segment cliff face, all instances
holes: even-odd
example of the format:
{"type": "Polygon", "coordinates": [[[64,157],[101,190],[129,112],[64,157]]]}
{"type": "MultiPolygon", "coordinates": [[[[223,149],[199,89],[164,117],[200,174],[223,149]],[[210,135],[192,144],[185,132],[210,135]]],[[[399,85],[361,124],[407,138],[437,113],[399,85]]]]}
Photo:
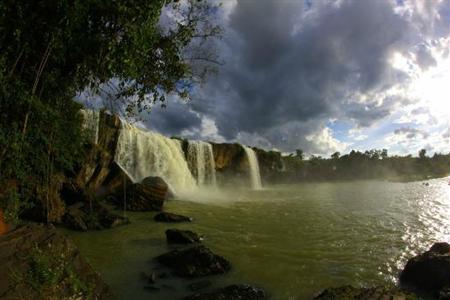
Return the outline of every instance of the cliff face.
{"type": "Polygon", "coordinates": [[[267,151],[257,148],[253,148],[257,156],[259,164],[261,176],[263,183],[273,183],[277,181],[284,169],[284,165],[282,159],[281,153],[276,151],[267,151]]]}
{"type": "MultiPolygon", "coordinates": [[[[76,188],[99,196],[110,194],[123,189],[123,183],[127,186],[133,185],[131,181],[128,177],[114,161],[115,154],[121,127],[121,121],[118,117],[104,113],[100,113],[99,119],[98,142],[89,152],[85,161],[75,181],[76,188]]],[[[249,163],[244,149],[241,144],[233,143],[211,143],[212,146],[216,170],[217,180],[220,185],[237,184],[245,185],[249,184],[249,163]]],[[[279,175],[283,168],[283,164],[280,152],[261,150],[263,149],[253,148],[258,158],[262,180],[264,184],[274,182],[279,175]]],[[[182,150],[187,158],[188,144],[188,140],[176,138],[181,141],[182,150]]]]}
{"type": "Polygon", "coordinates": [[[92,146],[74,182],[76,189],[100,196],[110,193],[122,188],[123,183],[128,186],[133,183],[129,178],[114,161],[115,154],[121,127],[121,121],[119,117],[100,112],[99,124],[98,143],[92,146]]]}
{"type": "Polygon", "coordinates": [[[217,180],[219,184],[226,184],[224,185],[240,183],[248,184],[249,176],[248,172],[249,172],[248,160],[247,160],[244,149],[241,145],[236,143],[235,144],[219,143],[221,144],[214,143],[212,143],[215,164],[217,180]]]}

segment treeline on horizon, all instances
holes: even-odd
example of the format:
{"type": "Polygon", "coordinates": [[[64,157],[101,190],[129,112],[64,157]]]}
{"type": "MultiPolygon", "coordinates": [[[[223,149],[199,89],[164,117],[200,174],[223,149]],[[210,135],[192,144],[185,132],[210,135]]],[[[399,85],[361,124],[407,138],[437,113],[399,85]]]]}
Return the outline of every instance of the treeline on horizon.
{"type": "Polygon", "coordinates": [[[450,175],[450,154],[444,154],[436,153],[432,156],[428,156],[425,149],[420,150],[417,157],[413,157],[411,154],[403,156],[389,156],[387,149],[377,150],[374,149],[363,152],[352,150],[349,154],[342,155],[338,152],[333,153],[330,158],[325,158],[318,156],[312,156],[307,160],[304,159],[303,151],[299,150],[294,154],[282,157],[284,165],[284,171],[287,175],[284,180],[292,182],[303,181],[334,180],[380,179],[384,179],[396,181],[403,181],[422,180],[430,178],[444,177],[450,175]]]}

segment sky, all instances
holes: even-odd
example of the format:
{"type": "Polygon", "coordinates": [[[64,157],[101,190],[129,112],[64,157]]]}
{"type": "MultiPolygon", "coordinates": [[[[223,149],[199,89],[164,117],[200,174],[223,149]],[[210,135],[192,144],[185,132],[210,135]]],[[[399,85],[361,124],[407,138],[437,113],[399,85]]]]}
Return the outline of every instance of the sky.
{"type": "Polygon", "coordinates": [[[303,149],[306,154],[328,156],[336,151],[347,154],[350,150],[387,149],[390,154],[416,154],[423,147],[429,153],[450,151],[450,0],[264,0],[224,0],[215,17],[224,29],[222,40],[215,42],[218,53],[224,65],[202,85],[194,86],[191,102],[185,103],[173,96],[169,97],[166,108],[155,107],[145,122],[145,126],[166,135],[220,142],[237,142],[270,150],[274,149],[285,153],[303,149]]]}

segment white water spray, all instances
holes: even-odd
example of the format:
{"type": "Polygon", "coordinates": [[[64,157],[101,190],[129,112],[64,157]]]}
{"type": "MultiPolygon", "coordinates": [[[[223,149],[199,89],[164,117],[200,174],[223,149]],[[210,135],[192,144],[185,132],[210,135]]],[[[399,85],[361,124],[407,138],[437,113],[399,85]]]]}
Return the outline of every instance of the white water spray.
{"type": "Polygon", "coordinates": [[[86,131],[88,135],[88,137],[93,143],[97,144],[98,140],[99,130],[99,112],[97,111],[92,110],[88,109],[81,109],[80,112],[82,116],[83,120],[82,125],[82,129],[86,131]]]}
{"type": "Polygon", "coordinates": [[[261,189],[262,187],[259,165],[257,157],[253,149],[243,145],[249,164],[250,179],[251,183],[251,187],[254,189],[261,189]]]}
{"type": "Polygon", "coordinates": [[[187,161],[190,169],[196,178],[199,186],[208,185],[216,186],[216,176],[214,156],[213,154],[212,145],[206,142],[198,141],[188,141],[187,157],[187,161]]]}
{"type": "Polygon", "coordinates": [[[196,186],[195,180],[190,172],[181,147],[180,141],[174,139],[170,139],[154,132],[142,130],[123,122],[119,137],[115,156],[115,160],[119,165],[131,178],[135,182],[139,182],[143,179],[149,176],[158,176],[164,179],[171,187],[176,192],[186,192],[195,188],[196,186]]]}

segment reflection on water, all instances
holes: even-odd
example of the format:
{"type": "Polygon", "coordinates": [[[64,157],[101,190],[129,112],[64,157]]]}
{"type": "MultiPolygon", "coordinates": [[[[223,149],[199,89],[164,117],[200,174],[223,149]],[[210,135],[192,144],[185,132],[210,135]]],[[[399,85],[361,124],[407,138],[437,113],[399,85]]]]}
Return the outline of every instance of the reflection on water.
{"type": "Polygon", "coordinates": [[[70,233],[94,267],[101,273],[120,299],[145,299],[152,297],[159,299],[174,299],[189,292],[185,288],[191,281],[164,279],[157,284],[162,290],[158,292],[149,292],[144,290],[145,283],[138,277],[141,271],[151,272],[156,267],[150,258],[169,250],[164,241],[164,231],[170,227],[192,230],[206,236],[205,244],[217,253],[223,255],[233,263],[233,270],[229,275],[212,277],[215,286],[238,282],[247,282],[263,287],[276,299],[308,299],[323,288],[347,284],[358,286],[367,286],[379,284],[394,284],[400,270],[410,257],[429,248],[432,243],[438,241],[450,241],[450,187],[447,179],[429,180],[429,187],[420,182],[410,183],[362,182],[279,185],[260,191],[241,191],[206,193],[188,196],[192,201],[170,201],[166,210],[195,217],[195,223],[169,225],[152,222],[153,213],[129,213],[133,224],[112,230],[90,233],[70,233]]]}

